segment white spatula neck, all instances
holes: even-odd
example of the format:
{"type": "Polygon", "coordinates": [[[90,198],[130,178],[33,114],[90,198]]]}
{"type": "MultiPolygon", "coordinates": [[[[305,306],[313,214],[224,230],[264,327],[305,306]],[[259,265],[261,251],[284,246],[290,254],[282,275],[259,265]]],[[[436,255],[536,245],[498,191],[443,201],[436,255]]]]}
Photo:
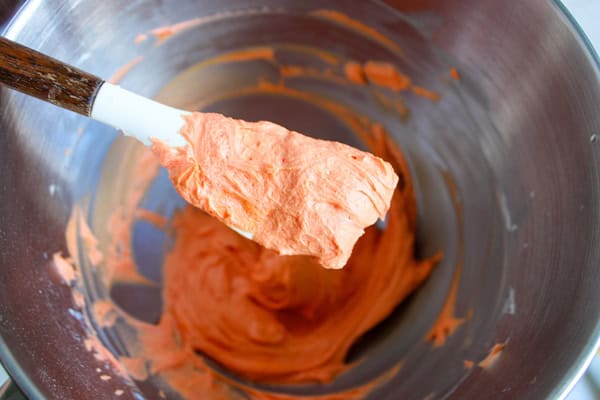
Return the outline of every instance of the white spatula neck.
{"type": "Polygon", "coordinates": [[[99,90],[92,107],[91,117],[96,120],[112,126],[123,131],[124,134],[134,137],[146,145],[151,145],[151,138],[159,139],[171,146],[181,146],[185,144],[185,139],[178,133],[184,124],[183,116],[190,113],[182,110],[167,106],[131,92],[111,83],[105,82],[99,90]]]}

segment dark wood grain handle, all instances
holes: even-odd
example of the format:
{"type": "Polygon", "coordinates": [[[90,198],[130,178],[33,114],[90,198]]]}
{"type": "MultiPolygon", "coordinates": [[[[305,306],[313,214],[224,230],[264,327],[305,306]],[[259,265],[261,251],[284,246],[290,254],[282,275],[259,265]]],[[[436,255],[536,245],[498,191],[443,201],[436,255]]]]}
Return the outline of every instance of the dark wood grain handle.
{"type": "Polygon", "coordinates": [[[0,36],[0,83],[19,91],[86,116],[90,116],[92,106],[97,92],[103,83],[102,79],[73,67],[34,50],[0,36]]]}

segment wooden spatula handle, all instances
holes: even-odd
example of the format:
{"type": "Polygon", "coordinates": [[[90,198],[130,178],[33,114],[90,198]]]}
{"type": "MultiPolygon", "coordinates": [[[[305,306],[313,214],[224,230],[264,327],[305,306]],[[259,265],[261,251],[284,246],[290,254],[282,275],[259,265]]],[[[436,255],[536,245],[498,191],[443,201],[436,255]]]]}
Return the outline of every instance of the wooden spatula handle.
{"type": "Polygon", "coordinates": [[[0,36],[0,82],[16,90],[89,117],[96,93],[103,83],[102,79],[61,62],[41,53],[0,36]]]}

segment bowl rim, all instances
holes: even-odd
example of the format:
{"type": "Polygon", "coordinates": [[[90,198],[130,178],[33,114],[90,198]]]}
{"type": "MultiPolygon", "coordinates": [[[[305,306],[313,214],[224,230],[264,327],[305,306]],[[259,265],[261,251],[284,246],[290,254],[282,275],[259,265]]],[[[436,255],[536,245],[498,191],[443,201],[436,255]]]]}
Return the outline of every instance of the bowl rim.
{"type": "MultiPolygon", "coordinates": [[[[600,318],[596,321],[596,325],[587,343],[583,346],[577,359],[565,373],[560,381],[556,385],[551,397],[555,397],[560,400],[564,400],[577,384],[587,371],[590,365],[600,349],[600,318]]],[[[552,0],[558,10],[566,19],[568,24],[574,29],[575,33],[590,57],[590,61],[594,68],[596,75],[599,90],[600,88],[600,57],[599,53],[600,49],[595,48],[586,32],[566,5],[560,0],[552,0]]],[[[597,260],[600,266],[600,260],[597,260]]]]}

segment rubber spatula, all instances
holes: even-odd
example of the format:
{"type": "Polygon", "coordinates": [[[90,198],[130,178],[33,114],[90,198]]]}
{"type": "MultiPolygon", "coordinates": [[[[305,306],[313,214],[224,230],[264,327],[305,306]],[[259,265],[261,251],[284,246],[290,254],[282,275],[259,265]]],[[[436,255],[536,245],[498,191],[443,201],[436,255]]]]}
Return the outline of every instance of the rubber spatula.
{"type": "MultiPolygon", "coordinates": [[[[116,128],[126,135],[132,136],[146,145],[151,145],[151,138],[156,138],[171,146],[181,146],[187,143],[179,133],[184,124],[183,116],[191,114],[190,112],[168,106],[131,92],[98,77],[0,36],[0,83],[18,91],[80,114],[116,128]]],[[[233,228],[246,237],[252,238],[252,234],[233,228]]]]}
{"type": "Polygon", "coordinates": [[[150,138],[157,138],[171,146],[180,146],[186,143],[184,139],[179,133],[184,123],[182,116],[191,113],[186,111],[170,107],[136,94],[105,81],[98,77],[7,39],[0,36],[0,83],[21,92],[83,115],[116,128],[125,134],[133,137],[147,145],[151,144],[150,138]]]}
{"type": "MultiPolygon", "coordinates": [[[[205,160],[195,154],[188,179],[176,178],[189,183],[190,192],[179,190],[184,198],[226,223],[250,231],[253,235],[237,231],[265,246],[285,255],[308,255],[317,257],[325,268],[342,268],[350,256],[354,245],[366,227],[372,225],[388,211],[398,179],[392,165],[373,155],[340,143],[314,139],[269,122],[252,123],[219,116],[200,143],[206,143],[218,153],[212,160],[205,160]],[[197,181],[213,190],[209,183],[217,183],[221,175],[228,186],[214,188],[217,201],[195,185],[197,181]],[[243,183],[244,173],[270,176],[263,182],[250,181],[245,188],[239,189],[238,176],[243,183]],[[232,171],[237,171],[229,157],[239,163],[247,160],[248,171],[244,169],[239,175],[227,175],[232,171]],[[219,166],[208,178],[200,169],[203,161],[219,166]],[[275,147],[262,149],[260,137],[272,139],[275,147]],[[245,199],[243,194],[259,187],[263,187],[263,193],[245,199]],[[217,209],[210,201],[217,203],[220,194],[225,200],[217,209]],[[227,202],[235,191],[233,206],[227,202]],[[260,161],[266,158],[271,164],[260,161]],[[336,174],[338,169],[345,173],[336,174]]],[[[189,143],[183,134],[196,117],[205,122],[203,116],[167,106],[125,90],[104,80],[4,38],[0,38],[0,82],[14,89],[114,127],[148,145],[168,146],[166,156],[179,154],[179,149],[188,152],[198,143],[189,143]]]]}

